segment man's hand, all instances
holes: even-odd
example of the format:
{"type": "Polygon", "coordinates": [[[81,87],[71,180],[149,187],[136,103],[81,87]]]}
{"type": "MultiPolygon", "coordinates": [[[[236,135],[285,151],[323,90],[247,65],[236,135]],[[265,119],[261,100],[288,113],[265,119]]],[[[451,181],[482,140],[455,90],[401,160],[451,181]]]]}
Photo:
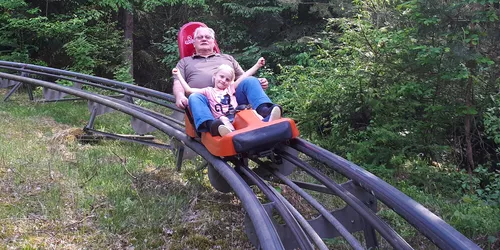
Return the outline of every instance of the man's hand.
{"type": "Polygon", "coordinates": [[[268,88],[268,84],[269,84],[266,78],[258,78],[258,79],[263,90],[266,90],[268,88]]]}
{"type": "MultiPolygon", "coordinates": [[[[188,105],[188,100],[185,94],[184,88],[182,87],[181,83],[178,79],[174,79],[173,86],[173,93],[175,97],[176,101],[175,100],[175,105],[179,108],[183,109],[187,107],[188,105]]],[[[182,77],[179,72],[177,68],[174,68],[172,71],[173,75],[179,74],[178,75],[179,78],[181,78],[182,77]]]]}
{"type": "Polygon", "coordinates": [[[266,58],[263,57],[259,58],[256,64],[259,68],[263,67],[265,64],[265,59],[266,58]]]}
{"type": "Polygon", "coordinates": [[[188,105],[188,100],[186,96],[184,95],[178,95],[180,96],[176,96],[176,103],[175,103],[178,108],[185,109],[188,105]]]}

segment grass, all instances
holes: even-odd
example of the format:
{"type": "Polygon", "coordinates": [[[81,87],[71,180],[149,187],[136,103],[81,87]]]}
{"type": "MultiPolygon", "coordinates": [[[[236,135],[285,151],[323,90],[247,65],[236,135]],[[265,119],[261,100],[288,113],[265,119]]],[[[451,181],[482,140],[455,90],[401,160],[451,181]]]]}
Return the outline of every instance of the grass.
{"type": "MultiPolygon", "coordinates": [[[[233,195],[219,193],[211,188],[205,174],[194,171],[196,162],[185,161],[183,173],[175,171],[175,160],[172,152],[150,147],[117,141],[104,141],[94,144],[78,144],[69,133],[84,126],[89,116],[86,102],[29,103],[25,94],[13,95],[10,101],[0,103],[0,227],[0,249],[79,249],[83,248],[98,249],[173,249],[252,248],[243,230],[244,214],[238,201],[233,195]]],[[[130,118],[117,112],[97,117],[95,128],[118,133],[128,133],[130,129],[130,118]]],[[[168,137],[161,135],[160,139],[168,143],[168,137]]]]}

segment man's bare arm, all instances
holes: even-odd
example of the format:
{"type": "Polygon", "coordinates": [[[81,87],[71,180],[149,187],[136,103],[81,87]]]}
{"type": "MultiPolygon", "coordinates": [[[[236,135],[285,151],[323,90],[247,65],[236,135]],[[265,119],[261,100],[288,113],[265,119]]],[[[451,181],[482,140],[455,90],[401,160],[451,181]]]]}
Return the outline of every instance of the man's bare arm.
{"type": "Polygon", "coordinates": [[[182,86],[179,80],[175,79],[173,83],[173,87],[172,91],[174,96],[175,96],[176,102],[176,106],[182,109],[186,108],[188,105],[188,100],[185,94],[184,88],[182,86]]]}
{"type": "Polygon", "coordinates": [[[176,98],[178,97],[176,96],[185,96],[185,91],[180,82],[178,79],[174,79],[173,86],[173,93],[176,98]]]}

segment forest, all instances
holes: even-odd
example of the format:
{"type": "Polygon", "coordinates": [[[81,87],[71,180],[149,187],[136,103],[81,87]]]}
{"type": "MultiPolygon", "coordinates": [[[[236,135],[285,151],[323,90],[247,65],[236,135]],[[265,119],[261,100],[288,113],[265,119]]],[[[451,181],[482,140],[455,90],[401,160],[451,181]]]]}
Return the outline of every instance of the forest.
{"type": "MultiPolygon", "coordinates": [[[[252,0],[246,1],[206,0],[0,0],[0,60],[40,65],[109,78],[170,93],[172,89],[171,69],[178,62],[177,33],[182,25],[193,20],[202,22],[215,29],[217,42],[223,53],[232,55],[247,69],[261,56],[266,58],[266,67],[260,70],[259,75],[268,79],[271,85],[267,92],[275,103],[282,105],[286,116],[296,120],[302,137],[363,167],[420,202],[432,197],[439,197],[456,204],[453,215],[445,220],[484,248],[500,248],[500,100],[500,0],[313,0],[252,0]],[[422,201],[411,194],[422,194],[422,201]]],[[[444,204],[425,204],[438,207],[444,204]]]]}

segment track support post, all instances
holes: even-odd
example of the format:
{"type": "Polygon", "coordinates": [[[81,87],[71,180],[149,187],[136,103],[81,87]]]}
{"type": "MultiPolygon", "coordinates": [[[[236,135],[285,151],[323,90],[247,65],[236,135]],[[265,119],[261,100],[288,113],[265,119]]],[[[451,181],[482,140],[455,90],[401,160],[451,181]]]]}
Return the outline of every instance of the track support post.
{"type": "Polygon", "coordinates": [[[183,144],[179,142],[179,145],[176,151],[176,170],[180,172],[181,171],[183,158],[184,152],[184,146],[183,144]]]}

